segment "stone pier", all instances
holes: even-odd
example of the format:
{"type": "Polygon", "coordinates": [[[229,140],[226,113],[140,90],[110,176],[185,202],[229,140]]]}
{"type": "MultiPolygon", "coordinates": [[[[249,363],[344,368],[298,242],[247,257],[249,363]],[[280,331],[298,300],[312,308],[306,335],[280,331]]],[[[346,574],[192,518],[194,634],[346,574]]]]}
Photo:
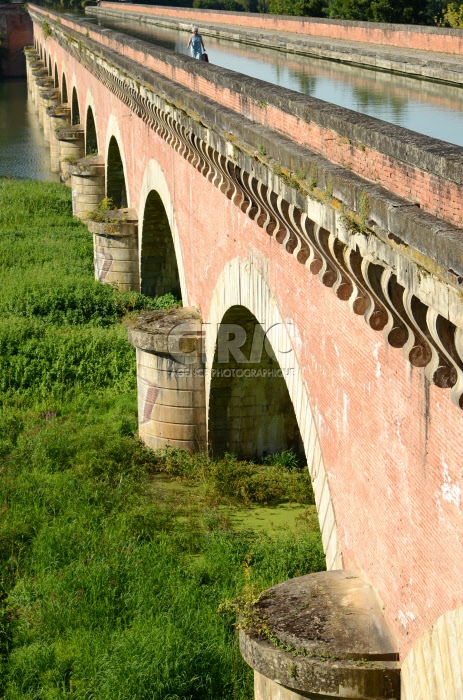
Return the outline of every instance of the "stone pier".
{"type": "Polygon", "coordinates": [[[94,253],[95,279],[105,283],[114,285],[124,291],[140,291],[140,284],[138,247],[138,219],[136,211],[131,209],[119,209],[100,212],[87,222],[88,227],[94,238],[94,253]]]}
{"type": "Polygon", "coordinates": [[[24,48],[24,53],[26,61],[26,76],[28,91],[29,94],[31,94],[31,87],[32,89],[31,80],[31,75],[32,65],[36,63],[38,59],[39,55],[34,46],[28,46],[24,48]]]}
{"type": "Polygon", "coordinates": [[[59,89],[51,87],[51,88],[40,91],[39,95],[43,106],[43,122],[44,138],[46,142],[50,142],[51,138],[50,136],[51,128],[51,119],[48,110],[58,108],[61,103],[61,93],[59,89]]]}
{"type": "Polygon", "coordinates": [[[83,158],[74,164],[70,164],[68,169],[71,177],[72,197],[73,214],[82,219],[88,218],[87,214],[97,209],[101,201],[105,196],[105,168],[104,157],[97,155],[83,158]]]}
{"type": "Polygon", "coordinates": [[[59,152],[60,174],[61,179],[63,183],[71,187],[71,176],[69,170],[69,166],[73,165],[85,155],[85,134],[83,125],[75,125],[62,128],[55,132],[55,136],[59,142],[59,152]]]}
{"type": "Polygon", "coordinates": [[[36,110],[39,114],[39,123],[41,124],[40,118],[39,101],[39,89],[37,83],[38,80],[48,77],[48,70],[44,67],[42,61],[37,61],[37,64],[34,68],[33,66],[31,72],[32,82],[32,93],[34,105],[36,110]]]}
{"type": "Polygon", "coordinates": [[[36,81],[37,86],[38,106],[39,122],[42,126],[45,135],[47,128],[46,123],[48,120],[48,137],[49,135],[49,122],[48,118],[46,114],[46,106],[43,97],[42,93],[49,90],[53,87],[54,83],[53,79],[48,76],[47,77],[41,78],[36,81]]]}
{"type": "Polygon", "coordinates": [[[139,434],[141,439],[154,450],[169,446],[185,449],[191,452],[206,449],[206,418],[204,368],[202,357],[202,336],[199,312],[192,308],[180,308],[169,311],[156,311],[140,316],[129,330],[129,342],[137,349],[137,363],[139,434]]]}
{"type": "Polygon", "coordinates": [[[60,173],[60,142],[58,135],[62,129],[70,126],[71,120],[71,110],[63,105],[61,105],[55,108],[50,108],[46,111],[50,121],[50,168],[52,172],[60,173]]]}

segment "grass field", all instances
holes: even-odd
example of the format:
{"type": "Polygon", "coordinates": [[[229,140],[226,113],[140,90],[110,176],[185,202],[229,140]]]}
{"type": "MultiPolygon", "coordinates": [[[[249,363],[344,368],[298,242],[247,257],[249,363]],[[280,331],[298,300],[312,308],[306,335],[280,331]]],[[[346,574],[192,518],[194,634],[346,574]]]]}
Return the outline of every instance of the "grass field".
{"type": "Polygon", "coordinates": [[[153,299],[121,292],[93,281],[92,241],[86,227],[71,217],[70,189],[56,184],[0,180],[0,381],[1,403],[0,442],[0,527],[1,595],[0,630],[1,696],[10,700],[58,700],[69,698],[104,700],[252,700],[252,675],[238,652],[234,613],[221,604],[240,596],[247,587],[262,589],[284,579],[325,568],[308,475],[295,464],[291,455],[282,454],[258,466],[238,461],[231,456],[218,461],[174,451],[155,454],[138,442],[134,349],[126,341],[126,315],[143,308],[162,308],[176,303],[172,297],[153,299]]]}

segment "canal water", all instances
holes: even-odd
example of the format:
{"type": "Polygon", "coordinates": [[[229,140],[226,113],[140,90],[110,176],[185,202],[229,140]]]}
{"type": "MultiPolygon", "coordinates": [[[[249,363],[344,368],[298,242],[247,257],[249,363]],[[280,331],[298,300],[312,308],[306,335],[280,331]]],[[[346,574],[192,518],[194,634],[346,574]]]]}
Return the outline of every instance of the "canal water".
{"type": "MultiPolygon", "coordinates": [[[[270,49],[251,46],[232,41],[204,36],[204,41],[211,63],[253,77],[386,121],[429,136],[463,146],[463,88],[343,64],[332,61],[300,56],[270,49]]],[[[105,18],[98,21],[102,26],[115,29],[165,48],[185,54],[189,32],[141,24],[133,21],[122,21],[105,18]]]]}

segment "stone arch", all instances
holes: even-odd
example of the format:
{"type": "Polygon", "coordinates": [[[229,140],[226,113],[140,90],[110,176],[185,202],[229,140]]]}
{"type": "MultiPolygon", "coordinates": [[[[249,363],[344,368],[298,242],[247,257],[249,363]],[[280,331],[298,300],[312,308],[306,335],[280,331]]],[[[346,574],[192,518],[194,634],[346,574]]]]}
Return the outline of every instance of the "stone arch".
{"type": "Polygon", "coordinates": [[[47,54],[45,46],[43,49],[43,62],[45,67],[47,67],[47,54]]]}
{"type": "MultiPolygon", "coordinates": [[[[106,161],[106,196],[112,198],[116,206],[121,207],[131,207],[130,192],[126,175],[127,171],[127,164],[122,137],[117,119],[114,115],[110,115],[106,135],[106,143],[105,147],[106,161]],[[117,201],[125,201],[125,205],[117,204],[117,201]],[[116,196],[116,200],[111,193],[115,189],[116,196]],[[111,148],[111,164],[110,161],[110,146],[111,148]],[[115,155],[115,160],[112,159],[115,155]]],[[[102,148],[100,143],[100,149],[102,148]]]]}
{"type": "Polygon", "coordinates": [[[41,43],[40,46],[39,51],[40,55],[40,59],[43,60],[43,47],[41,43]]]}
{"type": "Polygon", "coordinates": [[[86,155],[94,154],[98,153],[98,144],[96,127],[93,110],[91,106],[88,106],[86,116],[85,143],[86,151],[86,155]]]}
{"type": "MultiPolygon", "coordinates": [[[[161,233],[160,242],[164,247],[160,255],[161,259],[161,268],[164,264],[164,271],[175,266],[176,270],[176,283],[184,306],[188,306],[188,292],[181,245],[176,220],[174,208],[166,178],[159,163],[152,158],[146,167],[142,184],[139,210],[140,214],[139,220],[142,224],[140,231],[139,256],[141,268],[140,272],[142,289],[149,288],[150,284],[157,284],[151,281],[149,266],[153,261],[148,259],[151,255],[151,250],[153,243],[153,236],[157,231],[161,233]],[[156,214],[158,223],[162,225],[156,228],[156,214]],[[151,207],[146,211],[147,204],[151,207]]],[[[155,256],[160,251],[153,251],[155,256]]],[[[156,275],[156,268],[152,272],[156,275]]]]}
{"type": "Polygon", "coordinates": [[[55,61],[54,68],[54,88],[59,88],[59,78],[57,64],[55,61]]]}
{"type": "Polygon", "coordinates": [[[77,91],[75,85],[72,90],[71,114],[72,125],[76,125],[80,124],[80,112],[77,91]]]}
{"type": "Polygon", "coordinates": [[[463,605],[444,614],[417,640],[405,659],[401,671],[401,700],[429,700],[430,698],[456,700],[463,697],[463,644],[462,640],[463,620],[463,605]]]}
{"type": "Polygon", "coordinates": [[[248,313],[247,318],[254,317],[266,334],[271,347],[277,355],[299,430],[306,460],[312,479],[326,561],[328,570],[342,568],[342,556],[328,480],[320,445],[317,428],[312,412],[306,387],[294,348],[300,341],[296,328],[290,324],[286,324],[278,308],[276,300],[262,274],[248,261],[236,258],[226,265],[218,279],[212,296],[208,321],[206,325],[206,390],[207,416],[211,407],[211,376],[216,352],[217,332],[228,311],[234,307],[244,307],[248,313]]]}
{"type": "Polygon", "coordinates": [[[106,189],[106,196],[111,199],[116,208],[123,208],[128,207],[126,182],[124,168],[118,142],[113,135],[110,139],[107,152],[107,166],[106,189]]]}
{"type": "Polygon", "coordinates": [[[49,54],[48,61],[48,75],[51,76],[52,76],[53,71],[52,70],[52,64],[51,57],[49,54]]]}
{"type": "Polygon", "coordinates": [[[63,105],[68,103],[68,97],[67,82],[66,77],[64,72],[62,73],[61,86],[61,93],[62,101],[63,105]]]}

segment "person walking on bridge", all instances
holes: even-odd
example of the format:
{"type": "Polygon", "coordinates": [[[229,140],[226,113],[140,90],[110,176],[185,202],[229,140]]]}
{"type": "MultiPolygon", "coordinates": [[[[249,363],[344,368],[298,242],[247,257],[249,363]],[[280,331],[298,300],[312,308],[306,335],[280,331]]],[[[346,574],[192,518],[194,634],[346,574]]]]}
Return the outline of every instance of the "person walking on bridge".
{"type": "Polygon", "coordinates": [[[192,34],[189,39],[187,50],[191,49],[191,53],[194,58],[201,60],[203,59],[203,52],[205,53],[205,49],[202,37],[199,33],[198,27],[192,27],[192,34]]]}

